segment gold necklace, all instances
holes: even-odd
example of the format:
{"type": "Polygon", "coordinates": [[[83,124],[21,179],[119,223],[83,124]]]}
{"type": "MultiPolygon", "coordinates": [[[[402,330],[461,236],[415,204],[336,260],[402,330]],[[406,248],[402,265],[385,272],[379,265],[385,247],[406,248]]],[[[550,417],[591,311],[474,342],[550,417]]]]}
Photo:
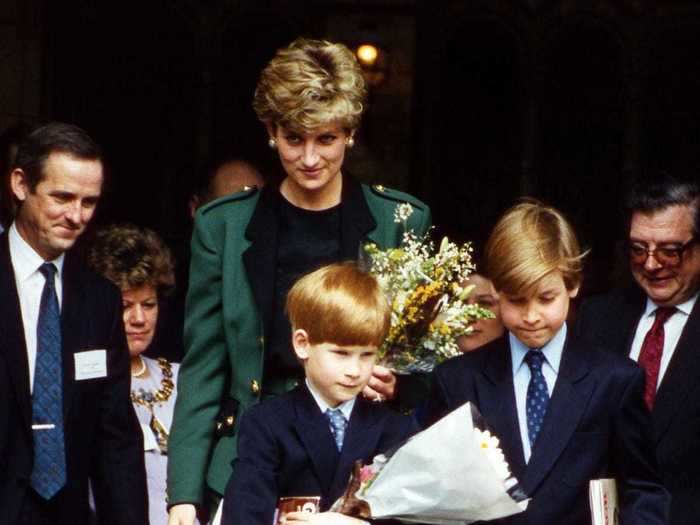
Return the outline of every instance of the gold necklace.
{"type": "MultiPolygon", "coordinates": [[[[155,435],[161,454],[167,455],[169,433],[167,429],[157,417],[154,412],[154,406],[164,404],[170,397],[174,389],[173,377],[171,364],[165,358],[158,358],[157,362],[162,372],[163,377],[160,388],[155,392],[142,389],[131,392],[131,399],[133,403],[146,407],[149,411],[151,415],[149,426],[155,435]]],[[[142,359],[144,370],[146,366],[142,359]]]]}
{"type": "Polygon", "coordinates": [[[141,366],[140,370],[134,373],[134,372],[131,373],[132,377],[139,377],[143,375],[146,371],[146,364],[141,357],[142,356],[138,356],[141,366]]]}

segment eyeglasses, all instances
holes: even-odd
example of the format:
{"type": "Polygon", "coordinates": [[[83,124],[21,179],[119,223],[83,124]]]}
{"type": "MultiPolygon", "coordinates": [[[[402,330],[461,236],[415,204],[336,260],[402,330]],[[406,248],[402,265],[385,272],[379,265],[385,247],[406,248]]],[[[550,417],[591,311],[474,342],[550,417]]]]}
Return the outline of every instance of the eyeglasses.
{"type": "Polygon", "coordinates": [[[669,245],[664,245],[658,246],[654,249],[649,249],[645,243],[633,242],[628,245],[629,254],[631,262],[638,265],[645,264],[649,256],[653,256],[660,265],[667,266],[678,266],[682,262],[683,254],[698,238],[694,237],[679,246],[669,245]]]}

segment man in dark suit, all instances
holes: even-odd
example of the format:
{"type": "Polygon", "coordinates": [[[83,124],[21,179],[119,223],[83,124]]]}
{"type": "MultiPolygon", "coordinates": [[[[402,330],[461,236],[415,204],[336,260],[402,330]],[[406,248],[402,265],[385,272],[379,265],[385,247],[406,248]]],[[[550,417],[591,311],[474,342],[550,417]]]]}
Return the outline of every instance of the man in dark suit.
{"type": "Polygon", "coordinates": [[[628,247],[631,272],[639,288],[613,292],[607,295],[592,298],[582,305],[575,329],[581,338],[592,343],[600,343],[639,362],[646,372],[646,401],[651,410],[653,435],[662,480],[672,496],[671,521],[673,525],[695,525],[700,519],[700,335],[700,307],[698,300],[700,285],[700,187],[696,181],[682,181],[666,175],[653,183],[641,184],[632,192],[628,204],[629,214],[628,247]]]}
{"type": "Polygon", "coordinates": [[[81,266],[69,251],[90,221],[102,191],[103,171],[99,149],[83,130],[71,125],[52,123],[35,130],[20,146],[11,175],[11,188],[18,205],[15,221],[0,237],[0,382],[3,386],[0,407],[0,523],[42,525],[86,524],[89,516],[88,483],[92,484],[99,523],[140,524],[147,523],[145,478],[142,437],[129,397],[129,358],[121,318],[121,298],[116,288],[81,266]]]}

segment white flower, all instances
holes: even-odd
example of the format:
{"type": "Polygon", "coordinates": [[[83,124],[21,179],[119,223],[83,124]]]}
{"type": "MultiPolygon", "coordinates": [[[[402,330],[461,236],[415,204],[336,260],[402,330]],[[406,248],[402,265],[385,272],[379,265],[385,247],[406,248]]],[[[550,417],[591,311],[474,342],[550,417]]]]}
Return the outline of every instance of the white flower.
{"type": "Polygon", "coordinates": [[[413,213],[413,208],[411,204],[406,202],[396,206],[394,214],[394,223],[405,223],[408,219],[413,213]]]}
{"type": "Polygon", "coordinates": [[[505,481],[510,477],[510,471],[504,455],[499,445],[499,441],[497,437],[492,435],[488,430],[484,431],[477,428],[473,428],[477,441],[477,442],[486,455],[498,476],[505,481]]]}

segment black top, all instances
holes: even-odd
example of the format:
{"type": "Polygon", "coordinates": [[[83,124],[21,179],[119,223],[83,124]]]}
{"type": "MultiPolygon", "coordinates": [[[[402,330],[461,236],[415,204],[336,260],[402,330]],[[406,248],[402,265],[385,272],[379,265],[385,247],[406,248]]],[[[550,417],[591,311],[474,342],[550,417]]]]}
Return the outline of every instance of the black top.
{"type": "Polygon", "coordinates": [[[340,230],[340,205],[324,210],[315,211],[298,208],[290,203],[278,193],[277,217],[278,223],[278,241],[276,261],[273,314],[265,356],[264,374],[266,378],[275,377],[303,377],[303,371],[294,354],[291,344],[291,328],[285,312],[286,296],[295,281],[304,275],[323,266],[340,260],[341,247],[340,230]]]}

